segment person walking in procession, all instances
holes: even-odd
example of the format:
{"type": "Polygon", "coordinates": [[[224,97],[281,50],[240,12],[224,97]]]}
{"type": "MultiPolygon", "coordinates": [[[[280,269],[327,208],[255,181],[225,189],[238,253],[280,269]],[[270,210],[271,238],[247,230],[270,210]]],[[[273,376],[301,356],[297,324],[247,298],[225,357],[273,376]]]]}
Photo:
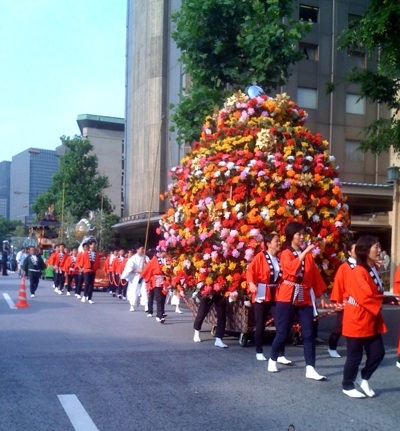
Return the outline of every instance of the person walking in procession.
{"type": "Polygon", "coordinates": [[[89,247],[89,250],[83,252],[80,262],[81,268],[83,273],[84,285],[84,295],[80,301],[84,303],[87,300],[89,304],[94,304],[92,297],[94,288],[94,284],[96,272],[100,267],[100,259],[99,254],[96,250],[96,241],[91,239],[88,243],[89,247]]]}
{"type": "MultiPolygon", "coordinates": [[[[250,292],[252,305],[254,311],[255,327],[254,339],[256,348],[256,359],[260,361],[266,361],[267,359],[263,353],[263,338],[265,331],[265,325],[273,307],[275,305],[276,289],[278,285],[281,281],[282,273],[279,260],[277,256],[281,248],[280,236],[276,233],[270,233],[265,236],[264,241],[264,247],[267,249],[258,253],[251,262],[248,267],[246,273],[246,277],[248,285],[248,291],[250,292]]],[[[293,363],[285,357],[283,350],[278,357],[276,362],[287,365],[293,363]]]]}
{"type": "Polygon", "coordinates": [[[369,380],[385,356],[385,351],[382,336],[387,330],[381,311],[384,299],[384,292],[382,280],[379,272],[380,246],[377,237],[367,235],[360,237],[357,241],[355,248],[357,264],[347,276],[346,281],[347,304],[344,308],[343,323],[343,333],[347,341],[347,358],[344,366],[342,386],[344,394],[352,398],[375,397],[375,392],[369,385],[369,380]],[[366,354],[366,362],[359,375],[359,369],[363,356],[363,350],[366,354]],[[355,383],[360,390],[356,389],[355,383]]]}
{"type": "Polygon", "coordinates": [[[36,296],[36,291],[38,287],[42,272],[46,267],[46,265],[43,260],[40,254],[39,254],[34,246],[29,247],[29,254],[25,259],[22,265],[22,277],[29,276],[31,298],[36,296]]]}
{"type": "Polygon", "coordinates": [[[297,315],[301,325],[303,344],[303,348],[306,366],[306,377],[317,381],[327,379],[315,370],[316,349],[313,322],[317,314],[316,300],[327,289],[311,253],[316,244],[309,244],[304,249],[305,237],[305,225],[299,222],[290,222],[285,229],[285,235],[286,239],[283,250],[280,256],[280,260],[282,271],[282,281],[277,290],[277,298],[275,315],[276,335],[272,343],[271,356],[268,363],[268,371],[273,373],[278,372],[277,360],[289,334],[295,315],[297,315]]]}

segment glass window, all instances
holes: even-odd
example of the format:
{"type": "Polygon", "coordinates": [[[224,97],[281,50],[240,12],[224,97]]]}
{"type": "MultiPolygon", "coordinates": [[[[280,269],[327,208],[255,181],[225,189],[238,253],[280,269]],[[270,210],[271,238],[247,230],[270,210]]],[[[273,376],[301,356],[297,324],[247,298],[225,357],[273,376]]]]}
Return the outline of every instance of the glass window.
{"type": "Polygon", "coordinates": [[[364,153],[357,148],[360,146],[360,141],[350,140],[346,140],[345,143],[345,156],[346,160],[354,162],[364,162],[364,153]]]}
{"type": "Polygon", "coordinates": [[[366,114],[365,113],[365,99],[360,99],[360,96],[356,94],[349,94],[349,92],[346,96],[346,113],[362,115],[366,114]]]}
{"type": "Polygon", "coordinates": [[[305,57],[305,59],[309,60],[318,61],[318,45],[306,43],[301,42],[300,44],[299,42],[299,51],[303,53],[305,57]]]}
{"type": "Polygon", "coordinates": [[[358,51],[349,50],[348,52],[349,58],[349,64],[351,68],[355,67],[363,69],[365,69],[366,65],[366,57],[364,52],[358,51]]]}
{"type": "Polygon", "coordinates": [[[318,18],[319,8],[317,7],[312,6],[303,4],[299,4],[299,18],[300,20],[309,21],[316,23],[318,22],[318,18]]]}
{"type": "Polygon", "coordinates": [[[297,104],[302,108],[317,109],[317,91],[318,90],[309,88],[299,87],[297,90],[297,104]]]}

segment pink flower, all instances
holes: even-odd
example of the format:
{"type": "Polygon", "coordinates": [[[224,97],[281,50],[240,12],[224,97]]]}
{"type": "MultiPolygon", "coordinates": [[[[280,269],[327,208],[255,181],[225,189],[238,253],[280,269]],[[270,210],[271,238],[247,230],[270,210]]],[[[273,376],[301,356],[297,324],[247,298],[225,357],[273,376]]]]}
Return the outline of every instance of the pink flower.
{"type": "Polygon", "coordinates": [[[232,252],[232,256],[235,258],[238,258],[240,256],[240,252],[236,249],[235,248],[232,252]]]}

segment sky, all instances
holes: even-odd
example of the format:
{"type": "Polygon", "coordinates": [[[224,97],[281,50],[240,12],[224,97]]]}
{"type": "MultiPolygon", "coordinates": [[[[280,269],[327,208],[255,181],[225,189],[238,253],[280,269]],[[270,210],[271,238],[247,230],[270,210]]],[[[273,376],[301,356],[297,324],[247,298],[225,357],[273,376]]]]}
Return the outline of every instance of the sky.
{"type": "Polygon", "coordinates": [[[0,161],[11,161],[12,157],[31,147],[54,150],[61,144],[60,137],[79,135],[80,131],[76,121],[78,114],[89,114],[124,118],[125,88],[125,70],[126,0],[0,0],[0,161]]]}

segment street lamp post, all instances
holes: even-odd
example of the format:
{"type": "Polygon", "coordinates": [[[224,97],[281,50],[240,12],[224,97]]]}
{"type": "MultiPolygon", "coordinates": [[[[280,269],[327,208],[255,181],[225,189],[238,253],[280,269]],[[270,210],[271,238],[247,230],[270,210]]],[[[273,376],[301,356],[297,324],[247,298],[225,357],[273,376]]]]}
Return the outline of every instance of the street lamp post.
{"type": "MultiPolygon", "coordinates": [[[[391,230],[391,275],[397,267],[399,263],[400,259],[400,213],[400,167],[396,166],[392,166],[387,169],[387,183],[393,185],[393,193],[392,208],[390,220],[391,230]]],[[[391,276],[390,285],[391,292],[393,288],[393,277],[391,276]]]]}

